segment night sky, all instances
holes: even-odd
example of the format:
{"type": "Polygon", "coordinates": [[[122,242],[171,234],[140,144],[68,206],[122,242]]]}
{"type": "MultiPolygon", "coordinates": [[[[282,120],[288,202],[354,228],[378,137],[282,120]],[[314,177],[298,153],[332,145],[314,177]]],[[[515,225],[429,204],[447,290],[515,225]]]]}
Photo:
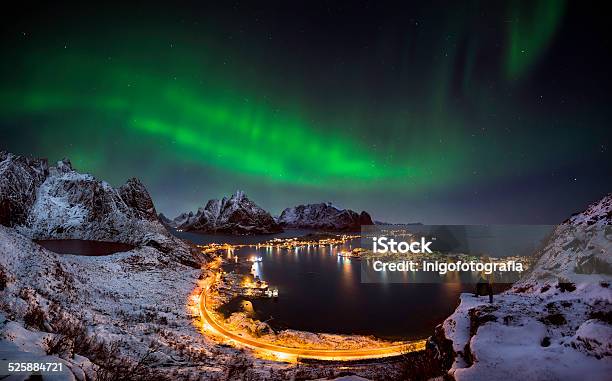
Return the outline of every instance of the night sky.
{"type": "Polygon", "coordinates": [[[300,203],[331,201],[342,206],[370,212],[376,220],[394,222],[455,223],[557,223],[612,190],[610,71],[612,64],[608,13],[592,4],[556,1],[501,2],[334,2],[241,2],[158,4],[149,1],[130,4],[28,4],[4,14],[1,27],[0,149],[57,160],[67,155],[79,171],[88,172],[117,186],[132,176],[140,177],[147,186],[160,212],[173,216],[240,189],[273,214],[300,203]]]}

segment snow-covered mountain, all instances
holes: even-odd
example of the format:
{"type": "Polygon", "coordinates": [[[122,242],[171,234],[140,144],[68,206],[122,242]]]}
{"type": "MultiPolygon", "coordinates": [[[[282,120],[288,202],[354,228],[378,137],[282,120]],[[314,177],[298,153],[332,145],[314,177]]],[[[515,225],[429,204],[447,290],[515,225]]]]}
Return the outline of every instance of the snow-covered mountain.
{"type": "Polygon", "coordinates": [[[373,225],[371,217],[367,212],[363,211],[360,214],[349,209],[345,209],[334,206],[331,202],[324,203],[301,205],[283,210],[277,222],[283,227],[296,228],[321,229],[339,231],[344,231],[359,230],[362,225],[373,225]]]}
{"type": "Polygon", "coordinates": [[[25,230],[30,232],[33,238],[46,239],[70,238],[115,241],[138,244],[151,232],[160,231],[164,228],[156,221],[156,213],[152,200],[142,183],[136,179],[132,179],[116,190],[106,182],[98,179],[89,174],[82,174],[74,171],[68,160],[59,161],[56,167],[50,167],[48,176],[38,188],[35,200],[25,224],[25,230]]]}
{"type": "Polygon", "coordinates": [[[170,225],[182,230],[191,230],[214,233],[243,234],[262,234],[273,233],[282,231],[282,229],[274,220],[271,215],[248,198],[245,193],[241,191],[237,191],[229,198],[225,197],[221,200],[215,199],[208,201],[205,207],[199,208],[196,213],[190,212],[181,214],[174,219],[170,225]]]}
{"type": "Polygon", "coordinates": [[[525,380],[557,379],[574,380],[592,379],[597,380],[609,379],[612,369],[612,211],[612,193],[592,204],[583,212],[575,215],[557,227],[545,245],[537,254],[539,258],[531,271],[508,291],[494,297],[494,302],[490,304],[487,297],[476,297],[470,294],[462,294],[460,304],[452,315],[437,330],[434,341],[450,366],[449,373],[457,380],[488,380],[492,379],[525,380]]]}
{"type": "MultiPolygon", "coordinates": [[[[7,153],[0,153],[0,190],[0,202],[2,213],[1,225],[13,226],[23,234],[33,239],[79,239],[127,243],[139,246],[151,246],[168,253],[178,245],[178,238],[173,237],[158,220],[153,202],[144,185],[134,177],[117,189],[89,174],[81,174],[73,169],[68,159],[60,160],[56,166],[49,167],[46,159],[31,159],[7,153]]],[[[180,260],[191,261],[188,255],[180,260]]],[[[181,250],[181,255],[189,250],[181,250]]]]}

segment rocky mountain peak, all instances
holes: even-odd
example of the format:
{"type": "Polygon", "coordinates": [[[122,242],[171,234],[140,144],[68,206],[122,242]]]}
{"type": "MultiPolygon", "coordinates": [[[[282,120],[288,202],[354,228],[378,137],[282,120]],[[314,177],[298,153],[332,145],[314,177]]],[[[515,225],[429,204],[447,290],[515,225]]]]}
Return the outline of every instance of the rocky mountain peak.
{"type": "Polygon", "coordinates": [[[233,201],[239,202],[243,200],[244,199],[248,199],[244,191],[240,190],[237,190],[230,198],[230,200],[235,200],[233,201]]]}
{"type": "Polygon", "coordinates": [[[182,213],[173,220],[173,225],[182,230],[193,230],[217,233],[246,234],[257,234],[278,232],[282,230],[269,213],[250,200],[243,191],[238,191],[229,197],[225,197],[220,200],[217,199],[209,200],[203,208],[199,208],[196,214],[191,213],[182,213]]]}
{"type": "Polygon", "coordinates": [[[332,202],[330,201],[328,201],[322,204],[327,208],[331,208],[335,209],[339,211],[342,211],[346,209],[340,207],[336,205],[332,202]]]}
{"type": "Polygon", "coordinates": [[[73,170],[70,160],[66,159],[57,162],[57,166],[49,167],[46,159],[37,159],[24,157],[5,152],[0,152],[0,225],[14,226],[26,235],[40,239],[83,239],[122,242],[140,245],[153,240],[162,241],[173,240],[158,221],[153,201],[143,184],[134,177],[117,189],[91,175],[79,173],[73,170]]]}
{"type": "Polygon", "coordinates": [[[288,208],[283,211],[278,219],[279,225],[292,228],[318,229],[340,231],[350,231],[359,230],[362,225],[369,225],[373,224],[371,217],[367,212],[363,211],[360,213],[347,209],[340,208],[329,202],[301,205],[292,208],[288,208]]]}
{"type": "Polygon", "coordinates": [[[150,220],[157,220],[157,215],[153,201],[145,187],[139,179],[135,178],[131,178],[123,185],[118,190],[119,194],[123,200],[136,214],[140,218],[144,218],[150,220]]]}
{"type": "Polygon", "coordinates": [[[56,163],[56,170],[59,172],[64,173],[73,171],[73,168],[71,162],[68,158],[64,158],[56,163]]]}
{"type": "Polygon", "coordinates": [[[159,213],[157,217],[160,222],[165,225],[170,225],[172,224],[172,220],[167,217],[162,213],[159,213]]]}

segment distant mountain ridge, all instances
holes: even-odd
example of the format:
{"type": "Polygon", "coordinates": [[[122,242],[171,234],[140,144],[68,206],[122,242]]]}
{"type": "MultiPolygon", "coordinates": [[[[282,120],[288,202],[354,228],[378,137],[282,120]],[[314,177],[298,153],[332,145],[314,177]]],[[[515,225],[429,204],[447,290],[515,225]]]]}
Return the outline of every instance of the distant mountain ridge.
{"type": "Polygon", "coordinates": [[[331,202],[301,205],[284,209],[280,216],[275,219],[271,215],[248,198],[243,191],[238,191],[230,197],[219,200],[211,200],[203,207],[199,208],[197,212],[184,212],[171,220],[164,215],[160,213],[157,218],[167,226],[186,231],[196,231],[212,233],[241,234],[263,234],[279,232],[284,228],[316,229],[334,231],[357,231],[364,225],[373,225],[374,223],[368,213],[364,211],[360,213],[335,206],[331,202]]]}
{"type": "Polygon", "coordinates": [[[322,203],[301,205],[291,208],[286,208],[278,218],[278,222],[282,227],[293,228],[320,229],[339,231],[353,231],[358,230],[364,225],[372,225],[374,224],[369,214],[364,211],[358,213],[352,210],[340,208],[334,205],[330,202],[322,203]]]}
{"type": "Polygon", "coordinates": [[[172,220],[166,216],[162,213],[159,213],[157,217],[158,217],[158,219],[161,223],[169,226],[172,224],[172,220]]]}
{"type": "Polygon", "coordinates": [[[165,222],[170,226],[175,227],[180,230],[197,231],[212,233],[241,234],[263,234],[281,232],[282,228],[280,227],[269,213],[250,200],[243,191],[236,191],[231,197],[225,197],[221,200],[215,199],[209,200],[205,206],[198,209],[196,213],[190,212],[186,212],[179,215],[170,222],[165,222]]]}
{"type": "Polygon", "coordinates": [[[217,200],[210,200],[195,212],[182,213],[172,220],[161,214],[157,214],[153,201],[145,187],[136,177],[117,188],[89,174],[82,174],[73,169],[70,160],[64,159],[49,167],[47,159],[30,158],[0,151],[0,224],[11,227],[16,227],[25,234],[35,239],[74,239],[97,240],[129,243],[139,245],[145,242],[162,240],[169,235],[163,225],[183,230],[230,234],[264,234],[281,232],[283,227],[343,231],[358,231],[361,226],[374,224],[368,212],[359,213],[338,207],[330,203],[307,204],[285,209],[278,219],[249,199],[243,191],[237,191],[232,196],[217,200]]]}

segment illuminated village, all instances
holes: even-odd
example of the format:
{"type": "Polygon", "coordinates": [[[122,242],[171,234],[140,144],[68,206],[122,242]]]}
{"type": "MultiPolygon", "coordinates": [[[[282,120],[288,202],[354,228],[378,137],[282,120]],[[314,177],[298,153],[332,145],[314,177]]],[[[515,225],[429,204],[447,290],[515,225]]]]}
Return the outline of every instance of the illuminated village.
{"type": "MultiPolygon", "coordinates": [[[[203,254],[216,257],[218,261],[224,262],[216,268],[220,276],[217,286],[218,293],[227,301],[234,297],[239,295],[247,297],[278,297],[278,289],[270,287],[266,281],[259,278],[256,274],[256,265],[262,261],[262,257],[253,255],[245,259],[234,255],[234,251],[239,248],[248,248],[291,251],[295,252],[301,248],[320,247],[332,247],[344,244],[348,241],[361,238],[357,235],[313,235],[309,237],[287,238],[275,238],[262,243],[252,244],[231,244],[227,243],[221,244],[213,243],[206,245],[197,245],[203,254]]],[[[341,251],[337,255],[348,257],[359,257],[362,249],[357,248],[352,251],[341,251]]]]}

